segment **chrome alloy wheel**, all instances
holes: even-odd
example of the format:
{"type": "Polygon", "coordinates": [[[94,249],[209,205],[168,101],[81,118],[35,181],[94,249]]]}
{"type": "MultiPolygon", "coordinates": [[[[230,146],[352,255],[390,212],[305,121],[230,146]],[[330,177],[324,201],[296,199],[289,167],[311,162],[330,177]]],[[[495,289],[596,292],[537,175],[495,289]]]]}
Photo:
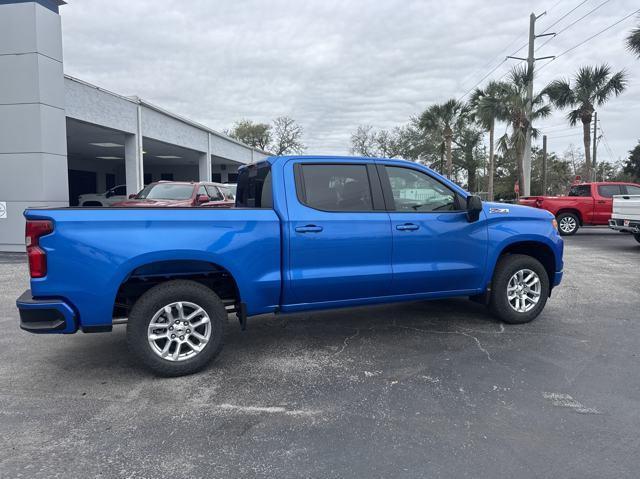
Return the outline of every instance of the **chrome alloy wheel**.
{"type": "Polygon", "coordinates": [[[537,273],[529,269],[522,269],[513,274],[508,283],[507,290],[508,301],[510,305],[516,312],[525,313],[534,308],[540,299],[541,291],[541,282],[537,273]]]}
{"type": "Polygon", "coordinates": [[[563,217],[562,217],[558,225],[559,229],[564,233],[571,233],[576,229],[577,225],[576,219],[574,217],[570,216],[565,216],[563,217]]]}
{"type": "Polygon", "coordinates": [[[158,310],[154,315],[148,326],[147,338],[152,350],[163,359],[170,361],[183,361],[194,357],[203,350],[210,338],[212,329],[210,318],[204,309],[195,303],[182,301],[171,303],[158,310]]]}

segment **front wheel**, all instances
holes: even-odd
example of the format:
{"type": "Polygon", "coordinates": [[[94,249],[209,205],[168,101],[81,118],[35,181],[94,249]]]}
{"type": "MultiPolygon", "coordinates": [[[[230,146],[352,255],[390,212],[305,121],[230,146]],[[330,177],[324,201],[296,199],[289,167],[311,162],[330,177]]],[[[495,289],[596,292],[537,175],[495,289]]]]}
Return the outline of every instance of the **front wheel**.
{"type": "Polygon", "coordinates": [[[639,244],[640,242],[640,233],[636,233],[633,235],[635,239],[639,244]]]}
{"type": "Polygon", "coordinates": [[[558,228],[560,235],[565,236],[569,236],[575,234],[578,230],[580,226],[579,219],[575,214],[571,213],[560,213],[556,218],[558,224],[558,228]]]}
{"type": "Polygon", "coordinates": [[[135,303],[130,313],[127,328],[127,341],[130,352],[146,367],[157,374],[164,376],[179,376],[194,373],[205,367],[222,350],[223,328],[224,320],[227,315],[223,303],[212,290],[195,281],[173,280],[155,286],[142,295],[135,303]]]}
{"type": "Polygon", "coordinates": [[[493,314],[506,323],[519,324],[530,322],[540,314],[546,303],[549,293],[549,280],[546,270],[540,262],[531,256],[515,254],[502,257],[497,264],[493,277],[489,307],[493,314]]]}

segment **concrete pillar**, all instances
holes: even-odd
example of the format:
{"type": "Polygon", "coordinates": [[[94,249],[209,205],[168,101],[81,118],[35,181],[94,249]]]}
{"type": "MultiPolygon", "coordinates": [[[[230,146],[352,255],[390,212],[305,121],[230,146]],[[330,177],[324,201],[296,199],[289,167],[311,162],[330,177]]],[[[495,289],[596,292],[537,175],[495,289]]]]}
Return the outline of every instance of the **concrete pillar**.
{"type": "Polygon", "coordinates": [[[62,1],[45,0],[33,1],[0,1],[0,251],[24,251],[24,209],[39,206],[68,206],[68,179],[62,42],[61,25],[58,8],[62,1]]]}
{"type": "Polygon", "coordinates": [[[207,152],[200,154],[198,163],[199,167],[199,181],[211,181],[212,175],[211,149],[211,136],[209,133],[207,136],[207,152]]]}
{"type": "Polygon", "coordinates": [[[144,187],[143,144],[141,110],[140,104],[137,110],[137,132],[134,134],[125,134],[125,175],[128,195],[137,193],[144,187]]]}

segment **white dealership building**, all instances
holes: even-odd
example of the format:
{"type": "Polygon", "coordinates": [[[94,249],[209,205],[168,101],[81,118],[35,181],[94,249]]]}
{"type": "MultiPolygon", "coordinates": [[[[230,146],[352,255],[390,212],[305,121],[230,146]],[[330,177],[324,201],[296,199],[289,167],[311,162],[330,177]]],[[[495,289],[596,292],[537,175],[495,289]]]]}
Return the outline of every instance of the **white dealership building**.
{"type": "Polygon", "coordinates": [[[58,0],[0,0],[0,251],[24,251],[24,209],[31,207],[76,205],[79,194],[103,192],[117,185],[126,185],[127,194],[135,193],[150,182],[161,180],[196,180],[234,182],[240,165],[251,163],[267,156],[265,152],[250,147],[209,128],[136,97],[126,97],[64,74],[61,25],[58,8],[66,2],[58,0]]]}

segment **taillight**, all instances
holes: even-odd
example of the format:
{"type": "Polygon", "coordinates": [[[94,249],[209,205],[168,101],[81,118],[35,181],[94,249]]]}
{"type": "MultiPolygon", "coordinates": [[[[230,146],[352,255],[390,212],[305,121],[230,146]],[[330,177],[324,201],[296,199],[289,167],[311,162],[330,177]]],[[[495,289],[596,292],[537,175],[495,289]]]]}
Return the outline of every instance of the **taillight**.
{"type": "Polygon", "coordinates": [[[51,221],[45,220],[27,220],[26,227],[25,239],[29,265],[30,276],[33,278],[41,278],[47,275],[47,267],[46,252],[39,247],[39,238],[53,231],[53,225],[51,221]]]}

